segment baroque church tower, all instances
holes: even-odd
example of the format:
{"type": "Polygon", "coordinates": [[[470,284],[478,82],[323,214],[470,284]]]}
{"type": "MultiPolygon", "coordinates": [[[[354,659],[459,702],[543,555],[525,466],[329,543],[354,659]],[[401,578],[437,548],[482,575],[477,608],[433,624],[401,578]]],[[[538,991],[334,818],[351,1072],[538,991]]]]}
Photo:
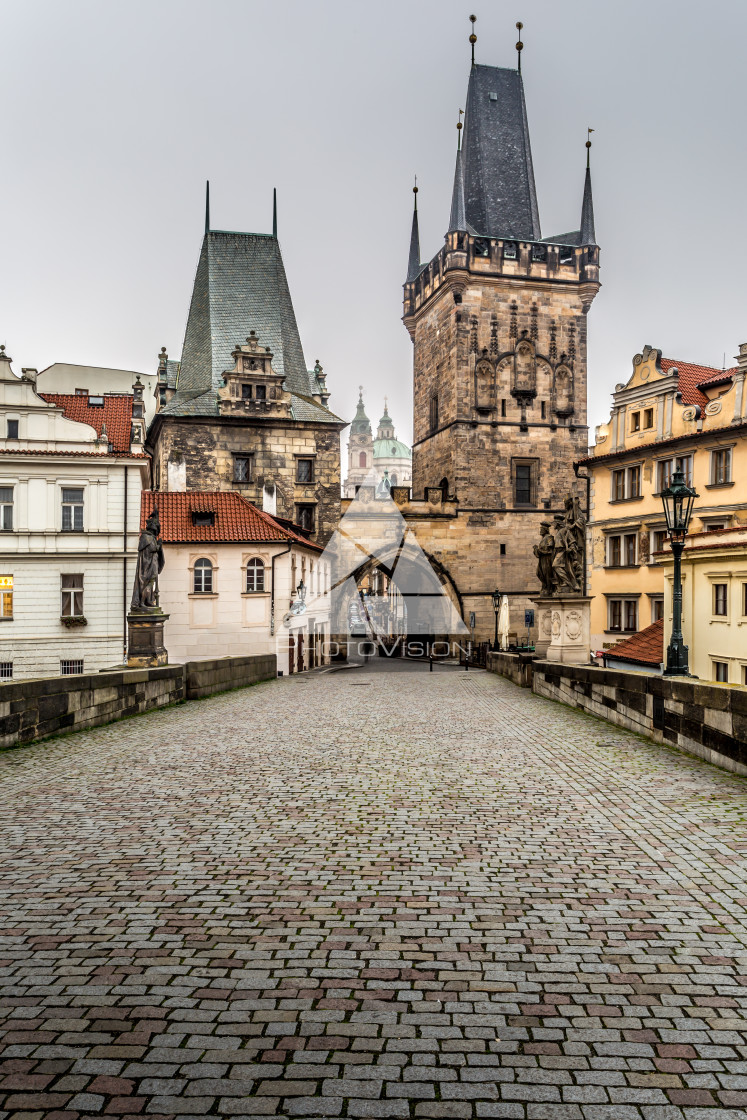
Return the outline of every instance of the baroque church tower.
{"type": "Polygon", "coordinates": [[[374,444],[371,423],[366,413],[363,398],[363,386],[359,390],[359,399],[355,417],[351,423],[348,444],[348,468],[345,486],[345,495],[354,499],[357,487],[365,483],[374,468],[374,444]]]}
{"type": "Polygon", "coordinates": [[[567,492],[578,489],[572,464],[587,453],[587,401],[586,315],[599,288],[599,249],[596,245],[588,152],[579,230],[545,238],[541,232],[521,71],[477,64],[473,60],[468,84],[463,143],[459,129],[451,212],[443,246],[427,264],[421,264],[416,193],[407,277],[404,287],[404,321],[414,345],[414,405],[413,498],[421,498],[430,486],[457,500],[459,513],[512,516],[511,535],[522,526],[529,560],[541,517],[560,508],[567,492]]]}

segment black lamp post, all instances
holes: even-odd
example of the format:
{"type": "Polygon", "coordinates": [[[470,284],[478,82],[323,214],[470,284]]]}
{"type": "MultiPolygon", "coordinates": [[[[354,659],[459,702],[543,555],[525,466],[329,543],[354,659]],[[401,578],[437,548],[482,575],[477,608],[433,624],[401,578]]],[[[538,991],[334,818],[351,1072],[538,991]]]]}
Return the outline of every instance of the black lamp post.
{"type": "Polygon", "coordinates": [[[500,590],[496,589],[492,594],[492,601],[495,617],[495,629],[493,651],[495,653],[498,649],[498,617],[500,608],[501,596],[500,590]]]}
{"type": "Polygon", "coordinates": [[[698,496],[695,490],[685,484],[684,474],[681,469],[674,472],[670,486],[661,491],[661,497],[674,561],[673,580],[673,622],[671,638],[667,651],[666,667],[663,676],[689,675],[688,656],[688,647],[684,644],[682,632],[682,599],[681,558],[691,517],[694,500],[698,496]]]}

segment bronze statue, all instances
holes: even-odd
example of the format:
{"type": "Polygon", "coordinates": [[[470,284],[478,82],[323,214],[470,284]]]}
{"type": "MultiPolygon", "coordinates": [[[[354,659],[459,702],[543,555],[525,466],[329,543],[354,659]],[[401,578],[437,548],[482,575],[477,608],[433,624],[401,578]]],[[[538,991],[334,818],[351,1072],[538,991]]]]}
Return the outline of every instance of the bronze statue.
{"type": "Polygon", "coordinates": [[[160,520],[157,507],[149,516],[139,538],[137,564],[131,604],[132,612],[151,613],[158,610],[158,577],[164,566],[164,556],[162,543],[160,539],[160,520]]]}
{"type": "Polygon", "coordinates": [[[533,547],[533,551],[538,560],[537,569],[537,577],[541,585],[543,595],[549,596],[553,595],[554,585],[553,560],[555,549],[555,539],[550,532],[552,526],[550,522],[542,521],[540,528],[541,534],[539,543],[533,547]]]}

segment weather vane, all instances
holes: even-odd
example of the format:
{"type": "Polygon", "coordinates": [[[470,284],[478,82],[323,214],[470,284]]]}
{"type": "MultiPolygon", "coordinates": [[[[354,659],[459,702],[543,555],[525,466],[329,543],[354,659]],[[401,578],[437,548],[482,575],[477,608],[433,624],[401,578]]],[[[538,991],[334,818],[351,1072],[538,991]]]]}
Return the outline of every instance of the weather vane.
{"type": "Polygon", "coordinates": [[[587,169],[590,165],[590,150],[592,146],[591,138],[591,134],[596,130],[589,127],[587,130],[587,139],[586,143],[587,155],[587,169]]]}
{"type": "Polygon", "coordinates": [[[519,33],[519,38],[516,44],[516,48],[518,56],[518,72],[521,73],[521,52],[523,49],[524,44],[521,40],[521,32],[523,28],[523,24],[520,20],[515,26],[519,33]]]}
{"type": "Polygon", "coordinates": [[[469,37],[469,41],[471,45],[471,62],[473,68],[475,65],[475,44],[477,40],[474,27],[477,17],[473,14],[468,17],[473,26],[472,31],[469,37]]]}

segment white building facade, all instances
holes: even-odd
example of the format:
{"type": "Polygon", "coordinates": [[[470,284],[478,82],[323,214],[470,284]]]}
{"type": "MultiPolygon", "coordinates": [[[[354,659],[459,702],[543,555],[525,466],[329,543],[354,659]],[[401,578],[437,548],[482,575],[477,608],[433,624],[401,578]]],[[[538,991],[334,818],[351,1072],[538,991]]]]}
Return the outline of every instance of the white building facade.
{"type": "Polygon", "coordinates": [[[158,507],[165,564],[159,579],[159,604],[167,616],[163,637],[170,663],[229,656],[277,654],[279,672],[285,674],[307,670],[329,662],[330,564],[321,547],[303,537],[296,529],[280,522],[234,491],[149,491],[142,495],[141,524],[158,507]]]}
{"type": "Polygon", "coordinates": [[[149,459],[143,452],[142,386],[133,393],[86,392],[55,394],[49,378],[42,397],[36,386],[37,371],[28,369],[19,377],[12,373],[10,359],[0,348],[0,681],[96,671],[123,663],[126,640],[126,623],[137,553],[141,491],[149,485],[149,459]]]}

